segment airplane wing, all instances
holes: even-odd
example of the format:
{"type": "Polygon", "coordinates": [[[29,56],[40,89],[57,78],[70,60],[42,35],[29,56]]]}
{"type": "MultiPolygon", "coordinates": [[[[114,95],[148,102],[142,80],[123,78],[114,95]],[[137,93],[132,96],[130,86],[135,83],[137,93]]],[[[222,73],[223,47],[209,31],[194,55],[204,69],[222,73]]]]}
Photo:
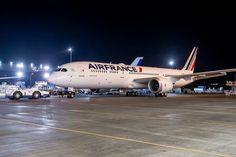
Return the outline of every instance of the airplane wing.
{"type": "Polygon", "coordinates": [[[219,70],[213,71],[201,72],[189,74],[177,75],[164,75],[167,77],[180,78],[178,79],[183,78],[187,78],[191,77],[194,81],[204,79],[216,77],[223,76],[227,75],[227,73],[232,72],[236,72],[236,68],[233,69],[229,69],[219,70]]]}
{"type": "MultiPolygon", "coordinates": [[[[202,72],[188,74],[176,75],[165,75],[165,77],[169,77],[177,79],[177,80],[183,78],[191,78],[195,81],[197,80],[206,79],[210,78],[224,76],[228,74],[226,73],[232,72],[236,72],[236,68],[234,69],[228,69],[212,71],[202,72]]],[[[140,78],[134,79],[133,81],[135,82],[144,84],[149,82],[149,81],[153,79],[157,79],[159,76],[157,75],[156,77],[140,78]]]]}

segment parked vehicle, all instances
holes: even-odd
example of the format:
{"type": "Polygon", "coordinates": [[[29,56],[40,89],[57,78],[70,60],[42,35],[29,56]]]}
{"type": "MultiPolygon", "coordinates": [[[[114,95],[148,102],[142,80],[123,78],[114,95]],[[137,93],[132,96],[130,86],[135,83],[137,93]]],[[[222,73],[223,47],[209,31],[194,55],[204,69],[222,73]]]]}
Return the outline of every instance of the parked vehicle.
{"type": "Polygon", "coordinates": [[[6,92],[6,96],[10,99],[18,100],[22,98],[27,98],[38,99],[42,97],[48,97],[50,96],[48,91],[39,90],[38,88],[30,88],[26,89],[18,89],[10,90],[6,92]]]}

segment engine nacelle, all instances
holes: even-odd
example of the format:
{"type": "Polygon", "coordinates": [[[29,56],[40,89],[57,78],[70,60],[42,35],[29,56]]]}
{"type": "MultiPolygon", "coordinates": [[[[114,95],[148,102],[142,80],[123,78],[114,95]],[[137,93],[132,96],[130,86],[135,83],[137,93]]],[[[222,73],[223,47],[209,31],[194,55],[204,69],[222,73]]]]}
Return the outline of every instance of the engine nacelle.
{"type": "Polygon", "coordinates": [[[103,93],[111,91],[108,89],[91,89],[90,88],[91,92],[96,93],[103,93]]]}
{"type": "Polygon", "coordinates": [[[156,93],[165,93],[171,91],[173,88],[173,83],[171,81],[164,78],[156,78],[158,79],[153,79],[148,82],[148,88],[151,92],[156,93]]]}

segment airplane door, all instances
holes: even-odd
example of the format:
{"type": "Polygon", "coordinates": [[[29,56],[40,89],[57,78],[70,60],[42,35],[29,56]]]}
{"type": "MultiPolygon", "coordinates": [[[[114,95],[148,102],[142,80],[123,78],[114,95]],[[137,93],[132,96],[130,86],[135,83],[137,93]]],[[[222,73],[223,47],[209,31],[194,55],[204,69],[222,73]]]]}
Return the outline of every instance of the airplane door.
{"type": "Polygon", "coordinates": [[[73,85],[73,78],[75,77],[74,72],[75,74],[75,69],[74,68],[70,68],[69,71],[68,75],[67,76],[69,79],[68,86],[71,87],[69,86],[73,85]]]}

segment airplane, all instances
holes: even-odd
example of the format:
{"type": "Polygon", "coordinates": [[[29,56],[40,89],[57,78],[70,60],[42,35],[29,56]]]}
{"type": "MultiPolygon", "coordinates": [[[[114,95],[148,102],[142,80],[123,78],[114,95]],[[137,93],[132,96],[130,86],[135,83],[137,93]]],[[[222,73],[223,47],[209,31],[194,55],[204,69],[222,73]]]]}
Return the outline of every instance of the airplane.
{"type": "MultiPolygon", "coordinates": [[[[96,94],[101,94],[105,93],[110,92],[111,89],[98,89],[94,88],[92,89],[81,89],[79,90],[83,93],[96,94]]],[[[136,57],[130,65],[133,66],[141,66],[142,64],[143,57],[136,57]]],[[[70,95],[66,96],[69,98],[73,98],[75,93],[73,92],[71,92],[70,95]]],[[[122,64],[124,63],[119,63],[122,64]]],[[[58,88],[60,88],[59,86],[58,88]]],[[[116,90],[118,90],[117,88],[116,90]]]]}
{"type": "MultiPolygon", "coordinates": [[[[166,93],[171,91],[175,88],[183,87],[197,80],[206,79],[216,77],[225,76],[229,72],[236,72],[236,68],[232,69],[217,70],[213,71],[200,72],[194,73],[195,65],[197,54],[198,48],[194,47],[189,56],[183,68],[181,69],[173,69],[152,67],[140,66],[134,66],[122,64],[115,64],[83,61],[79,62],[74,62],[61,65],[58,69],[51,74],[48,80],[50,83],[65,87],[70,87],[84,89],[128,89],[126,90],[135,89],[148,89],[157,96],[166,96],[166,93]]],[[[126,93],[127,96],[133,95],[137,96],[137,93],[128,91],[126,93]]]]}

